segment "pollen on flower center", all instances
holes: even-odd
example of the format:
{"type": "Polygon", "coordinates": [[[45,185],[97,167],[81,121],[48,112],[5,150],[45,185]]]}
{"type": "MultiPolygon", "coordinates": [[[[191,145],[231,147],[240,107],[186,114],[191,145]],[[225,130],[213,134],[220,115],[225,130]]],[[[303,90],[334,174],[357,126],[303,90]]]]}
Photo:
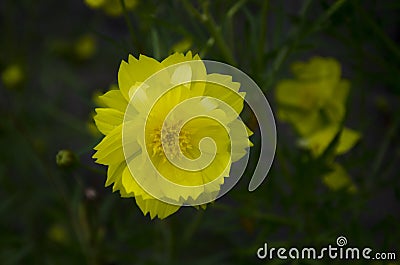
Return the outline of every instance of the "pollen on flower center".
{"type": "Polygon", "coordinates": [[[188,150],[192,149],[191,140],[191,134],[187,130],[181,129],[179,132],[179,123],[171,125],[165,125],[163,129],[159,128],[155,129],[152,135],[152,148],[153,152],[152,156],[160,155],[159,156],[165,155],[169,157],[173,159],[173,158],[178,157],[180,152],[185,154],[188,150]],[[175,144],[177,140],[179,144],[179,149],[175,144]]]}

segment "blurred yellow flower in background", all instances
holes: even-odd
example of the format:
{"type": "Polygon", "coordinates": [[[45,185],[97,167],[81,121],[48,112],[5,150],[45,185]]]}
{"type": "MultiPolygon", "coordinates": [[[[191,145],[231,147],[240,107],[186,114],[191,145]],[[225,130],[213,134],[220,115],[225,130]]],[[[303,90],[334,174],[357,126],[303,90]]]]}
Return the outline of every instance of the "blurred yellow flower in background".
{"type": "Polygon", "coordinates": [[[48,238],[54,242],[58,243],[59,244],[67,244],[70,239],[69,234],[67,230],[64,225],[60,224],[54,224],[48,229],[47,234],[48,238]]]}
{"type": "MultiPolygon", "coordinates": [[[[301,138],[298,142],[300,146],[310,150],[314,157],[320,156],[326,149],[335,136],[339,131],[341,129],[339,124],[334,124],[324,127],[322,127],[310,135],[306,137],[301,138]]],[[[339,155],[343,154],[347,152],[356,144],[360,137],[360,135],[357,131],[347,128],[343,128],[340,134],[339,141],[335,149],[335,154],[339,155]]]]}
{"type": "Polygon", "coordinates": [[[84,1],[89,7],[94,8],[98,8],[102,6],[106,1],[107,0],[86,0],[84,1]]]}
{"type": "MultiPolygon", "coordinates": [[[[341,68],[339,63],[335,59],[331,58],[314,57],[307,62],[296,62],[292,64],[291,68],[294,78],[280,81],[277,85],[276,90],[276,99],[278,106],[277,117],[282,121],[290,123],[294,128],[300,137],[298,142],[301,147],[309,150],[314,157],[319,157],[324,152],[336,135],[341,130],[338,143],[335,149],[335,154],[338,155],[348,152],[359,140],[361,135],[357,131],[341,126],[346,113],[346,101],[349,93],[350,83],[346,80],[341,78],[341,68]]],[[[336,165],[332,166],[333,172],[325,177],[324,181],[331,189],[339,189],[349,185],[350,181],[344,169],[336,165]]]]}
{"type": "MultiPolygon", "coordinates": [[[[119,16],[123,13],[123,9],[120,0],[84,0],[85,4],[91,8],[96,9],[102,9],[107,15],[112,16],[119,16]]],[[[137,4],[137,0],[124,0],[125,6],[127,10],[133,10],[136,6],[137,4]]]]}
{"type": "Polygon", "coordinates": [[[82,36],[74,43],[74,53],[77,57],[78,59],[85,60],[90,58],[94,56],[96,52],[97,48],[97,41],[95,37],[90,34],[86,34],[82,36]]]}
{"type": "Polygon", "coordinates": [[[326,186],[333,190],[339,190],[343,188],[346,188],[348,192],[352,193],[357,191],[357,188],[353,182],[352,182],[350,177],[344,167],[342,166],[338,163],[332,163],[331,168],[332,171],[328,173],[323,176],[323,181],[326,186]]]}
{"type": "Polygon", "coordinates": [[[193,42],[191,38],[185,38],[176,43],[172,46],[172,51],[175,52],[183,53],[189,50],[192,46],[193,42]]]}
{"type": "Polygon", "coordinates": [[[17,87],[23,82],[25,77],[24,72],[22,68],[19,64],[11,64],[4,69],[1,75],[2,81],[5,86],[6,87],[12,89],[17,87]]]}
{"type": "Polygon", "coordinates": [[[301,62],[297,62],[292,65],[292,71],[296,78],[280,81],[276,88],[276,99],[279,106],[278,113],[278,118],[293,125],[297,132],[302,136],[308,136],[323,127],[327,125],[340,123],[344,117],[346,101],[350,86],[348,81],[340,78],[340,65],[336,60],[329,58],[314,57],[307,63],[301,62]]]}

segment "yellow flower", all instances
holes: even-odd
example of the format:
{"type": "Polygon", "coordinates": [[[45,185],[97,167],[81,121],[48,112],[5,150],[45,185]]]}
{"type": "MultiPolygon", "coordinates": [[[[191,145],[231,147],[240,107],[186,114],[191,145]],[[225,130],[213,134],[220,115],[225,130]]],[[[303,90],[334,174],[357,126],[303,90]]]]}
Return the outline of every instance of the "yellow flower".
{"type": "MultiPolygon", "coordinates": [[[[341,78],[340,64],[335,59],[329,58],[314,57],[308,62],[297,62],[292,65],[292,69],[295,79],[283,80],[277,85],[276,92],[276,98],[279,106],[278,113],[278,118],[291,124],[296,130],[302,139],[298,142],[304,147],[310,149],[315,156],[321,155],[339,130],[345,113],[345,107],[350,85],[348,81],[341,78]]],[[[360,133],[345,127],[339,141],[339,145],[336,150],[336,154],[341,154],[346,152],[351,149],[360,138],[360,133]]]]}
{"type": "Polygon", "coordinates": [[[283,80],[277,85],[276,92],[276,98],[279,105],[278,118],[292,124],[296,130],[301,136],[305,136],[309,135],[320,128],[328,124],[341,122],[345,113],[345,105],[349,89],[349,81],[340,78],[340,65],[336,60],[329,58],[314,57],[308,63],[297,62],[292,65],[292,71],[295,75],[295,79],[283,80]]]}
{"type": "Polygon", "coordinates": [[[328,186],[331,189],[335,191],[345,188],[348,190],[346,191],[353,193],[357,191],[356,187],[352,182],[350,177],[346,171],[341,165],[337,163],[333,163],[332,166],[332,171],[328,173],[323,176],[323,181],[327,187],[328,186]]]}
{"type": "MultiPolygon", "coordinates": [[[[357,131],[345,127],[341,128],[341,124],[344,118],[346,106],[345,106],[350,86],[349,82],[345,79],[341,79],[341,70],[340,65],[335,59],[331,58],[314,57],[308,62],[296,62],[290,67],[295,78],[281,81],[277,86],[276,91],[276,99],[279,107],[278,112],[278,118],[291,124],[300,136],[298,143],[302,147],[309,150],[314,157],[318,157],[323,154],[326,149],[341,129],[338,143],[335,148],[335,154],[338,155],[348,152],[357,142],[361,136],[357,131]]],[[[333,171],[324,177],[324,183],[333,190],[336,190],[347,186],[353,192],[355,188],[345,170],[339,165],[335,163],[331,165],[333,171]]]]}
{"type": "MultiPolygon", "coordinates": [[[[94,9],[102,9],[107,15],[114,16],[120,16],[123,12],[123,11],[120,0],[84,0],[85,3],[90,7],[94,9]]],[[[136,6],[137,4],[137,0],[124,0],[126,9],[129,10],[133,10],[136,6]]]]}
{"type": "Polygon", "coordinates": [[[80,59],[85,60],[91,58],[96,52],[97,46],[97,42],[95,37],[89,34],[87,34],[82,36],[75,42],[74,47],[74,51],[76,56],[80,59]]]}
{"type": "Polygon", "coordinates": [[[144,214],[150,213],[151,218],[158,217],[162,219],[177,211],[183,205],[202,206],[216,198],[224,181],[229,175],[231,164],[244,156],[251,143],[248,138],[253,133],[239,120],[239,115],[242,110],[244,93],[239,92],[240,84],[232,81],[230,76],[215,74],[207,74],[205,66],[199,57],[190,53],[185,54],[176,53],[160,62],[142,55],[137,59],[130,55],[128,62],[122,61],[118,74],[119,89],[109,91],[99,98],[107,107],[96,109],[95,121],[98,128],[105,136],[95,148],[96,162],[108,166],[106,187],[114,183],[113,190],[120,190],[121,197],[135,197],[137,204],[144,214]]]}
{"type": "Polygon", "coordinates": [[[1,78],[2,76],[2,81],[6,87],[10,88],[14,88],[18,86],[23,82],[24,78],[24,74],[22,69],[20,65],[16,64],[11,64],[13,65],[9,65],[2,73],[1,78]]]}
{"type": "MultiPolygon", "coordinates": [[[[340,130],[340,126],[338,125],[332,125],[321,128],[316,131],[308,137],[301,138],[298,142],[301,147],[305,148],[310,150],[312,154],[316,157],[320,156],[326,149],[335,136],[340,130]]],[[[360,137],[360,134],[357,132],[348,128],[343,128],[340,135],[338,143],[335,150],[335,154],[338,155],[346,153],[348,151],[356,144],[360,137]]]]}
{"type": "Polygon", "coordinates": [[[87,0],[83,1],[90,7],[93,8],[99,8],[104,4],[106,0],[87,0]]]}

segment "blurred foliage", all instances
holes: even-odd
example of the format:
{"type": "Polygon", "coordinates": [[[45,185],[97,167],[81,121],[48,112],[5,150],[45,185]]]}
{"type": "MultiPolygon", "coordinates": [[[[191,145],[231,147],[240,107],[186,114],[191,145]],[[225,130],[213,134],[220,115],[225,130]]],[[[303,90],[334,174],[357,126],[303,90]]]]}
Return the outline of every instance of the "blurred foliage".
{"type": "MultiPolygon", "coordinates": [[[[350,246],[369,246],[375,251],[399,253],[400,188],[398,175],[399,143],[400,47],[399,11],[400,5],[397,1],[324,0],[284,1],[229,0],[225,1],[154,0],[139,1],[131,8],[128,1],[117,7],[121,16],[112,16],[85,3],[94,1],[51,1],[5,0],[0,2],[1,53],[0,126],[0,263],[5,265],[20,264],[226,264],[342,264],[342,261],[285,260],[259,261],[255,252],[266,242],[271,246],[324,246],[334,243],[339,234],[346,236],[350,246]],[[258,153],[259,134],[256,122],[249,111],[242,116],[255,133],[252,139],[255,145],[250,154],[251,162],[246,174],[232,191],[202,212],[187,208],[163,221],[152,221],[141,214],[132,200],[122,199],[109,188],[104,188],[105,168],[95,165],[91,158],[93,146],[101,140],[91,126],[91,117],[94,106],[92,96],[95,91],[105,92],[110,84],[114,84],[119,63],[131,53],[136,56],[141,53],[158,59],[167,57],[172,51],[190,49],[206,59],[223,61],[238,67],[252,77],[265,92],[275,113],[279,108],[274,96],[278,82],[290,78],[289,69],[293,62],[304,61],[315,56],[333,57],[342,65],[342,77],[351,82],[343,125],[363,134],[361,140],[347,153],[335,159],[336,164],[326,164],[341,134],[336,133],[323,154],[317,157],[297,146],[298,135],[285,124],[278,122],[278,142],[276,158],[266,182],[254,192],[248,192],[247,187],[258,153]],[[339,164],[357,188],[357,192],[351,194],[345,189],[329,189],[323,183],[339,164]],[[77,159],[75,166],[59,168],[56,163],[57,152],[69,149],[77,159]]],[[[397,264],[388,262],[353,260],[357,264],[397,264]]]]}

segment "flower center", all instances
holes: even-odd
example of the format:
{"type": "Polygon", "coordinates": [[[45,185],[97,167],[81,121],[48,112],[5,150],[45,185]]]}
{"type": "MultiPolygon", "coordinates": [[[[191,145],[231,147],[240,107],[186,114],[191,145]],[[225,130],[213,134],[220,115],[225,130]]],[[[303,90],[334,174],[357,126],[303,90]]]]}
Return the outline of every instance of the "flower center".
{"type": "Polygon", "coordinates": [[[162,156],[167,156],[172,159],[179,156],[180,151],[184,154],[189,150],[192,149],[191,141],[191,137],[190,133],[186,130],[182,129],[179,131],[180,126],[178,124],[168,125],[167,123],[161,131],[161,128],[155,129],[152,135],[152,143],[153,157],[157,155],[162,156]],[[175,144],[178,140],[178,146],[175,144]]]}

